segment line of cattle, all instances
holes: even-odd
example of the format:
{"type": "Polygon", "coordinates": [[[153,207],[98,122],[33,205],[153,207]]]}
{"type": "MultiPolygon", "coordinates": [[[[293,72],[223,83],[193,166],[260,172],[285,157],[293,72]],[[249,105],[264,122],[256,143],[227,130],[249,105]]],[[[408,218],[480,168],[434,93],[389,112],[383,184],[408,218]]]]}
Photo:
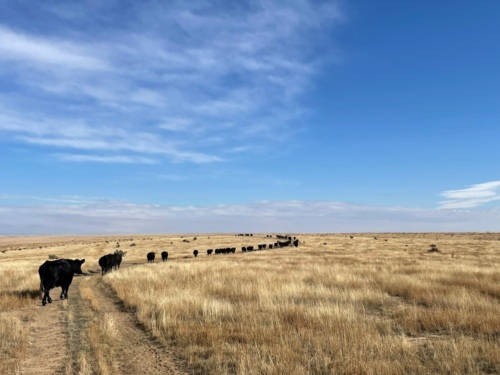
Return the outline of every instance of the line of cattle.
{"type": "MultiPolygon", "coordinates": [[[[283,236],[280,238],[287,238],[287,241],[278,241],[272,244],[258,244],[255,248],[252,244],[252,246],[246,246],[242,247],[242,252],[250,252],[255,250],[259,250],[274,249],[291,246],[298,247],[300,242],[296,237],[287,237],[283,236]]],[[[213,254],[228,254],[237,252],[235,247],[225,247],[227,248],[207,249],[206,251],[209,256],[213,254]]],[[[146,257],[148,263],[154,263],[156,255],[156,252],[149,252],[146,257]]],[[[166,251],[161,252],[162,261],[167,261],[168,257],[168,252],[166,251]]],[[[199,252],[198,250],[194,250],[193,253],[194,257],[198,256],[199,252]]],[[[103,274],[105,273],[103,270],[103,274]]]]}
{"type": "MultiPolygon", "coordinates": [[[[38,271],[40,279],[40,289],[43,293],[42,300],[42,305],[45,306],[47,302],[51,304],[52,300],[49,294],[50,290],[56,287],[61,287],[60,299],[68,299],[68,290],[75,274],[83,274],[81,267],[86,259],[59,259],[52,261],[46,261],[39,267],[38,271]]],[[[100,258],[98,263],[102,271],[102,275],[114,269],[119,269],[122,261],[122,254],[117,252],[105,255],[100,258]]],[[[262,250],[292,246],[298,247],[299,239],[288,237],[287,241],[279,241],[273,244],[259,244],[255,250],[262,250]]],[[[236,247],[215,249],[215,254],[227,254],[236,252],[236,247]]],[[[149,252],[147,255],[148,262],[154,262],[155,256],[155,252],[149,252]]],[[[254,251],[254,246],[246,246],[242,248],[242,252],[254,251]]],[[[168,251],[162,251],[161,256],[163,261],[167,261],[168,257],[168,251]]],[[[207,249],[207,255],[211,255],[214,249],[207,249]]],[[[199,251],[194,249],[193,254],[196,258],[199,251]]]]}

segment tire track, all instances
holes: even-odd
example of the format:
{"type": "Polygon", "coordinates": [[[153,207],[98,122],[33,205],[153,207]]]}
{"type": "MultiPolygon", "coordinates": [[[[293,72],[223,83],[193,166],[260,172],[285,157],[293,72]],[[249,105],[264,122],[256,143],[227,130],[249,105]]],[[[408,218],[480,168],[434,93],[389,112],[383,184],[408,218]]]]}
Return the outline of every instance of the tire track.
{"type": "MultiPolygon", "coordinates": [[[[62,375],[121,374],[125,375],[146,374],[150,375],[169,374],[177,375],[189,373],[185,365],[174,358],[173,352],[166,348],[145,329],[133,313],[124,309],[122,302],[111,288],[104,283],[100,275],[95,274],[91,276],[75,277],[69,291],[69,300],[53,299],[53,303],[39,309],[30,331],[30,345],[25,359],[21,364],[20,375],[62,375]]],[[[52,291],[53,297],[58,295],[59,287],[52,291]]]]}
{"type": "Polygon", "coordinates": [[[169,374],[189,374],[181,362],[174,359],[173,353],[166,348],[147,331],[133,314],[123,309],[122,302],[111,288],[102,282],[102,277],[93,277],[88,283],[94,293],[95,298],[92,304],[100,322],[111,322],[114,329],[113,346],[111,350],[113,354],[112,358],[107,358],[109,367],[121,374],[146,374],[150,375],[169,374]]]}
{"type": "Polygon", "coordinates": [[[70,359],[69,346],[69,334],[67,325],[65,324],[66,318],[66,312],[64,307],[65,301],[54,299],[53,303],[47,307],[40,310],[33,322],[30,329],[30,343],[25,360],[20,364],[20,374],[25,375],[61,375],[65,374],[65,367],[70,359]]]}

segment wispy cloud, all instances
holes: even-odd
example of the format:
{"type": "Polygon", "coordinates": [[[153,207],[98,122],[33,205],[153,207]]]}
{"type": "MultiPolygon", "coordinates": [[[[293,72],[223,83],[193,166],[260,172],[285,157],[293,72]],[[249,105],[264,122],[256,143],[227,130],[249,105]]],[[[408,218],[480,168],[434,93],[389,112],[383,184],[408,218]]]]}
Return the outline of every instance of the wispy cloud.
{"type": "Polygon", "coordinates": [[[134,157],[146,157],[153,153],[164,156],[160,161],[206,163],[224,160],[224,149],[238,150],[243,154],[256,152],[253,145],[272,150],[277,142],[286,140],[297,127],[297,121],[303,114],[296,96],[304,91],[324,63],[333,61],[329,38],[330,29],[342,21],[343,15],[335,2],[318,3],[311,1],[242,3],[229,7],[222,7],[215,2],[195,1],[185,3],[165,2],[129,3],[127,13],[117,2],[107,1],[86,4],[84,11],[81,5],[64,4],[59,12],[40,1],[32,6],[51,21],[28,30],[16,25],[0,24],[0,64],[5,74],[0,73],[0,80],[16,88],[17,95],[0,96],[0,109],[9,108],[0,119],[0,132],[14,135],[15,141],[49,148],[67,148],[97,153],[94,162],[103,162],[98,153],[112,145],[113,149],[138,153],[134,157]],[[219,147],[215,153],[206,143],[215,133],[219,147]],[[108,18],[104,14],[115,14],[117,18],[108,18]]]}
{"type": "Polygon", "coordinates": [[[94,55],[92,46],[86,46],[62,39],[47,38],[39,37],[20,32],[15,31],[4,26],[0,25],[0,60],[8,60],[18,63],[27,64],[34,68],[40,69],[51,68],[70,70],[75,70],[100,71],[109,69],[107,62],[94,55]]]}
{"type": "Polygon", "coordinates": [[[500,200],[500,181],[494,181],[478,184],[476,184],[464,189],[454,190],[448,190],[441,193],[441,195],[448,199],[440,202],[440,208],[445,209],[460,209],[471,208],[483,205],[490,202],[500,200]]]}
{"type": "Polygon", "coordinates": [[[38,205],[10,206],[0,205],[0,234],[67,234],[144,233],[171,233],[230,232],[360,232],[426,231],[430,232],[447,231],[482,231],[495,230],[495,225],[500,219],[500,210],[495,209],[478,212],[474,210],[461,210],[417,209],[398,207],[386,207],[346,204],[342,202],[314,201],[262,201],[236,205],[192,206],[175,206],[147,205],[105,200],[88,200],[84,202],[83,198],[77,198],[71,203],[46,206],[38,205]]]}
{"type": "Polygon", "coordinates": [[[120,155],[109,156],[97,155],[66,154],[60,154],[55,156],[59,159],[67,161],[84,162],[112,163],[127,164],[155,164],[158,162],[153,159],[142,157],[135,157],[120,155]]]}

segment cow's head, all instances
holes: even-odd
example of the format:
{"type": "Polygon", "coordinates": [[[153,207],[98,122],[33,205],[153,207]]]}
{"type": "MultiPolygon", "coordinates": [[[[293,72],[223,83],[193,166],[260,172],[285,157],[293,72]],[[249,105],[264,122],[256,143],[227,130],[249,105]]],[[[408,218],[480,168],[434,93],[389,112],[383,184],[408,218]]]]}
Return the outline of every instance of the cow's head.
{"type": "Polygon", "coordinates": [[[85,259],[80,260],[76,259],[70,261],[71,267],[73,272],[77,274],[82,274],[81,266],[85,261],[85,259]]]}

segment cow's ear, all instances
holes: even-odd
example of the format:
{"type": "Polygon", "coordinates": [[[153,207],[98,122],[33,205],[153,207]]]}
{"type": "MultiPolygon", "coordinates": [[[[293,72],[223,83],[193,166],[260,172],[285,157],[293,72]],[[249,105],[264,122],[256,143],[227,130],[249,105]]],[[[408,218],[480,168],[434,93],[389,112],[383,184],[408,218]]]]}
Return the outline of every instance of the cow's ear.
{"type": "Polygon", "coordinates": [[[83,260],[80,260],[80,264],[83,264],[85,261],[85,259],[81,259],[83,260]]]}

